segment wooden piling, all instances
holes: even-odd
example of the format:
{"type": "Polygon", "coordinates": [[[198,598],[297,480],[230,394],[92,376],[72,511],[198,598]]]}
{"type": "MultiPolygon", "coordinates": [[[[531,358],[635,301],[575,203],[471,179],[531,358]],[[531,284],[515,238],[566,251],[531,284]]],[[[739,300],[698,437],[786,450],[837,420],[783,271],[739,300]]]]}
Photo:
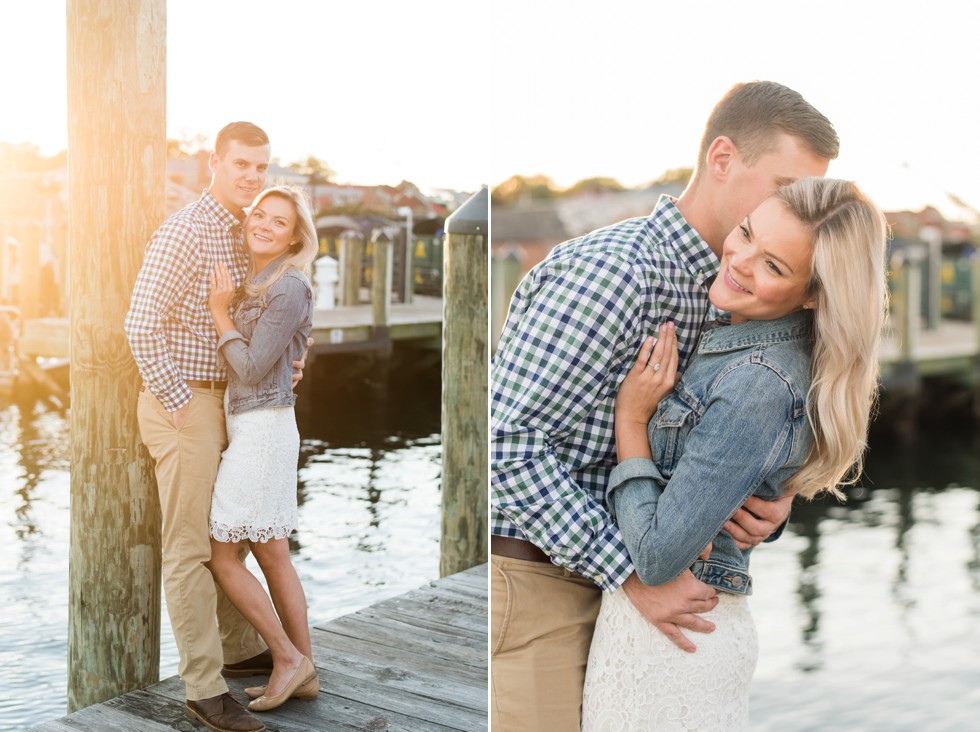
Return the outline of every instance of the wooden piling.
{"type": "Polygon", "coordinates": [[[340,261],[339,265],[341,294],[340,301],[341,306],[354,306],[359,304],[360,298],[361,274],[364,245],[364,236],[356,231],[344,231],[340,236],[340,261]]]}
{"type": "Polygon", "coordinates": [[[72,711],[157,681],[159,670],[160,608],[160,514],[151,462],[139,439],[136,413],[139,379],[122,327],[146,242],[165,216],[165,74],[166,0],[67,0],[70,249],[71,256],[71,510],[69,573],[68,708],[72,711]]]}
{"type": "Polygon", "coordinates": [[[376,335],[386,334],[390,321],[393,254],[393,241],[384,230],[377,231],[372,239],[372,320],[376,335]]]}
{"type": "Polygon", "coordinates": [[[40,263],[41,227],[38,221],[31,219],[27,219],[21,222],[18,233],[18,239],[20,243],[20,265],[19,302],[22,321],[40,316],[41,310],[40,263]]]}
{"type": "Polygon", "coordinates": [[[521,261],[518,247],[509,247],[505,252],[495,253],[492,259],[493,272],[491,277],[492,295],[492,324],[491,341],[494,350],[504,327],[511,299],[521,279],[521,261]]]}
{"type": "Polygon", "coordinates": [[[447,219],[444,258],[444,281],[442,421],[443,462],[442,471],[442,519],[440,575],[447,576],[487,561],[487,501],[488,479],[487,431],[488,363],[488,251],[489,229],[488,213],[489,193],[484,187],[447,219]]]}
{"type": "Polygon", "coordinates": [[[980,420],[980,256],[975,256],[971,259],[970,266],[971,296],[971,312],[977,348],[977,354],[974,358],[973,389],[973,413],[980,420]]]}

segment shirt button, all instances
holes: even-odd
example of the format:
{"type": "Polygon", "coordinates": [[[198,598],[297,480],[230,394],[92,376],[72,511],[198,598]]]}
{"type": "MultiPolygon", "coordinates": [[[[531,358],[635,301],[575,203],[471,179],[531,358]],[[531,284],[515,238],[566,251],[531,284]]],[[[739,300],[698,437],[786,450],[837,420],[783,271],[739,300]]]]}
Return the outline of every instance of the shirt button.
{"type": "Polygon", "coordinates": [[[731,578],[731,582],[732,586],[736,587],[740,587],[741,586],[743,581],[741,577],[735,577],[731,578]]]}
{"type": "Polygon", "coordinates": [[[702,285],[704,283],[705,279],[704,274],[699,272],[696,277],[695,280],[698,285],[702,285]]]}

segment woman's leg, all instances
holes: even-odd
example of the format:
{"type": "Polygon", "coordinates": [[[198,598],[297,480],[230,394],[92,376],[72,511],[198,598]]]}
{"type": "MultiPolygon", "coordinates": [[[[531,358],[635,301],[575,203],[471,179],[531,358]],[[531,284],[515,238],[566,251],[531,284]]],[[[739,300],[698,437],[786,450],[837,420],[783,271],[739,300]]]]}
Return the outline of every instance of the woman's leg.
{"type": "Polygon", "coordinates": [[[274,661],[274,669],[269,680],[270,696],[279,693],[289,681],[301,663],[305,651],[294,645],[279,619],[262,586],[256,578],[239,560],[239,543],[221,542],[212,539],[212,556],[207,565],[223,591],[245,618],[262,636],[268,645],[274,661]]]}
{"type": "Polygon", "coordinates": [[[307,614],[307,600],[300,580],[290,558],[288,540],[284,538],[263,543],[255,542],[251,544],[252,550],[266,579],[274,605],[285,631],[293,645],[313,662],[307,614]]]}

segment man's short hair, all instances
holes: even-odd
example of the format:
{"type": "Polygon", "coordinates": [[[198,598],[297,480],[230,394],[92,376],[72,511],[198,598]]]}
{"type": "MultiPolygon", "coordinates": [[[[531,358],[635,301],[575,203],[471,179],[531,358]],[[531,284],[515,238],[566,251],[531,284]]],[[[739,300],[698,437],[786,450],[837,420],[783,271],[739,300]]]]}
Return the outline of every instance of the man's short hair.
{"type": "Polygon", "coordinates": [[[839,138],[831,122],[797,92],[776,82],[766,81],[754,81],[734,85],[715,106],[707,122],[699,151],[698,170],[702,168],[712,142],[721,135],[731,139],[745,163],[750,166],[777,146],[779,132],[797,138],[813,155],[826,160],[836,159],[839,153],[839,138]]]}
{"type": "Polygon", "coordinates": [[[236,141],[248,146],[256,147],[270,144],[266,133],[259,127],[249,122],[240,121],[228,124],[217,133],[215,140],[214,150],[219,157],[223,156],[231,141],[236,141]]]}

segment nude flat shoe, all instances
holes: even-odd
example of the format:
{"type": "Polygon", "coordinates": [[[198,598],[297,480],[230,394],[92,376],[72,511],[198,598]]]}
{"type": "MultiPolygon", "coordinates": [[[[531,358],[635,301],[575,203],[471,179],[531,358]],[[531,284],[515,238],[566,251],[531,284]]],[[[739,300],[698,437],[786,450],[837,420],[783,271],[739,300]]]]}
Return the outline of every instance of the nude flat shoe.
{"type": "Polygon", "coordinates": [[[299,688],[317,678],[315,668],[308,658],[304,657],[302,662],[280,694],[273,696],[262,695],[248,704],[248,708],[252,711],[267,711],[279,707],[296,693],[299,688]]]}
{"type": "MultiPolygon", "coordinates": [[[[293,698],[312,699],[316,698],[319,692],[320,686],[318,677],[314,677],[299,687],[292,695],[293,698]]],[[[261,697],[265,692],[267,685],[248,687],[244,689],[245,694],[254,699],[261,697]]]]}

